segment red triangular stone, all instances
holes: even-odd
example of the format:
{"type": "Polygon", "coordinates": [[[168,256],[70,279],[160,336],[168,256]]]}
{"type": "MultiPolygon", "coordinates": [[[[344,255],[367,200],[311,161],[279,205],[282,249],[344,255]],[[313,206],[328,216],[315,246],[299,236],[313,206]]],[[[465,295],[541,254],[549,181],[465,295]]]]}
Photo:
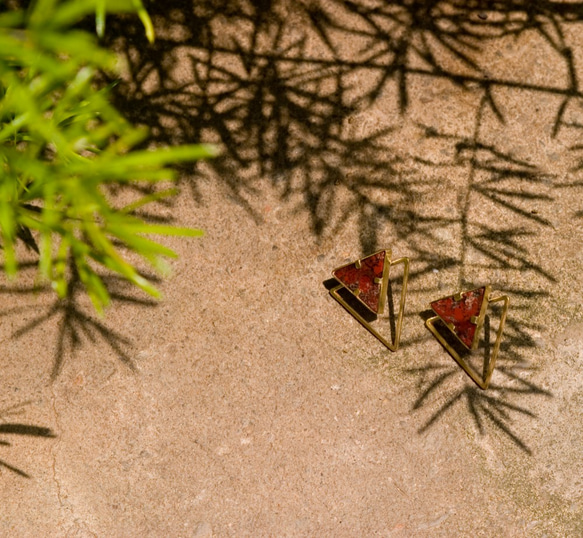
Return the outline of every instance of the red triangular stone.
{"type": "Polygon", "coordinates": [[[358,261],[344,266],[333,271],[333,276],[349,290],[364,304],[374,313],[378,313],[381,293],[381,284],[386,256],[386,251],[381,251],[358,261]]]}
{"type": "Polygon", "coordinates": [[[478,317],[480,313],[484,298],[486,287],[481,287],[461,294],[461,299],[456,300],[454,295],[432,302],[431,307],[435,312],[450,328],[461,341],[469,348],[471,348],[475,335],[477,325],[471,321],[472,316],[478,317]]]}

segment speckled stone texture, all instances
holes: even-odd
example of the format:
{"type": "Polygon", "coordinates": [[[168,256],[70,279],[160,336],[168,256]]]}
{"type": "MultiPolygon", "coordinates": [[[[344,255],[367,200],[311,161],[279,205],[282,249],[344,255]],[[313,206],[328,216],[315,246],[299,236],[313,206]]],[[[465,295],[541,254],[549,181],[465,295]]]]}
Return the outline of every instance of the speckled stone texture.
{"type": "MultiPolygon", "coordinates": [[[[0,423],[48,428],[55,437],[0,432],[0,537],[237,537],[559,538],[583,536],[583,150],[583,2],[320,0],[149,1],[158,40],[150,47],[138,19],[108,17],[105,40],[123,55],[124,77],[114,88],[117,101],[131,120],[149,125],[154,144],[206,141],[220,145],[221,158],[181,168],[181,193],[173,205],[149,209],[158,218],[206,230],[204,238],[164,240],[180,256],[170,261],[171,275],[160,284],[165,298],[157,303],[117,281],[111,281],[117,299],[101,319],[81,293],[62,305],[25,270],[17,281],[0,281],[0,423]],[[511,301],[491,388],[481,391],[425,327],[430,302],[458,290],[470,290],[488,285],[511,301]],[[392,354],[331,298],[327,287],[332,269],[387,247],[411,260],[400,350],[392,354]]],[[[397,295],[400,266],[390,274],[397,295]]]]}

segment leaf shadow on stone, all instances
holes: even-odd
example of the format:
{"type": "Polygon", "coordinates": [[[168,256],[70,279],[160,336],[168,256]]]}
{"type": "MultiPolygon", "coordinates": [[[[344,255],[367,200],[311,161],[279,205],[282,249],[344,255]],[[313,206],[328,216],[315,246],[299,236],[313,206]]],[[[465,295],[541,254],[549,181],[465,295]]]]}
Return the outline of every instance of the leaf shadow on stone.
{"type": "MultiPolygon", "coordinates": [[[[55,438],[56,436],[53,431],[49,428],[18,422],[5,422],[6,418],[12,415],[21,414],[23,409],[32,402],[23,402],[23,403],[0,410],[0,446],[5,447],[12,447],[12,442],[8,440],[13,436],[38,437],[43,438],[55,438]]],[[[4,468],[24,478],[30,478],[32,477],[23,470],[0,458],[0,468],[4,468]]]]}
{"type": "Polygon", "coordinates": [[[488,390],[484,391],[471,382],[462,381],[462,388],[451,390],[451,380],[461,374],[457,365],[452,366],[434,363],[420,368],[407,370],[416,377],[419,395],[412,408],[416,411],[427,405],[436,406],[430,397],[438,393],[448,393],[444,403],[440,403],[430,417],[419,429],[419,433],[424,433],[440,420],[445,418],[447,412],[457,404],[465,405],[480,435],[484,435],[487,429],[491,427],[505,435],[517,446],[527,454],[532,455],[532,451],[513,429],[511,425],[521,417],[537,418],[528,406],[515,403],[516,397],[533,396],[551,396],[549,392],[525,380],[524,375],[532,368],[512,366],[499,366],[496,371],[497,382],[491,384],[488,390]]]}
{"type": "MultiPolygon", "coordinates": [[[[108,42],[124,54],[129,68],[128,78],[119,82],[116,100],[132,120],[149,125],[155,143],[181,143],[201,140],[216,142],[223,149],[223,157],[194,165],[188,183],[199,197],[198,182],[211,176],[257,221],[262,220],[252,201],[260,199],[263,187],[258,178],[268,177],[281,198],[309,216],[315,236],[329,238],[353,218],[359,222],[361,252],[365,254],[384,246],[377,230],[387,223],[397,237],[432,240],[431,230],[465,224],[472,207],[451,218],[425,216],[414,201],[429,194],[432,183],[417,165],[423,164],[435,170],[475,164],[472,174],[490,173],[489,182],[473,182],[467,196],[477,193],[500,208],[531,223],[549,224],[528,207],[532,202],[553,202],[552,197],[536,187],[549,181],[535,165],[516,158],[512,152],[483,141],[479,126],[487,108],[504,125],[506,115],[498,94],[501,90],[555,95],[559,100],[555,131],[561,128],[569,104],[581,98],[572,54],[560,25],[581,20],[581,3],[526,3],[516,0],[501,4],[465,5],[447,0],[427,2],[330,2],[326,7],[298,2],[226,0],[221,2],[174,0],[152,8],[152,14],[161,33],[154,47],[146,47],[140,23],[127,19],[111,22],[108,42]],[[383,127],[358,136],[349,123],[391,88],[398,88],[399,109],[405,113],[414,99],[409,86],[419,79],[446,80],[461,92],[480,97],[473,137],[443,132],[442,126],[419,126],[427,139],[440,137],[455,148],[454,162],[440,163],[411,155],[387,140],[396,126],[383,127]],[[549,86],[493,76],[480,62],[480,54],[488,44],[500,39],[517,38],[527,32],[538,34],[552,49],[569,74],[565,85],[549,86]],[[352,79],[362,73],[376,81],[371,87],[355,89],[352,79]],[[341,45],[350,39],[359,39],[363,50],[346,54],[341,45]],[[319,52],[314,52],[313,40],[319,43],[319,52]],[[519,183],[530,186],[526,192],[519,183]]],[[[523,229],[465,228],[461,246],[491,252],[508,235],[525,237],[523,229]]],[[[411,248],[420,262],[435,260],[427,241],[420,243],[413,239],[411,248]]],[[[542,272],[528,260],[528,253],[508,240],[505,246],[522,265],[542,272]]]]}
{"type": "MultiPolygon", "coordinates": [[[[438,286],[419,282],[431,272],[457,271],[460,290],[482,285],[476,275],[487,271],[494,285],[511,296],[513,312],[524,313],[549,296],[524,279],[521,288],[512,289],[514,276],[529,273],[550,287],[557,279],[538,259],[530,242],[550,228],[557,176],[533,159],[522,156],[503,139],[485,135],[485,125],[496,125],[502,135],[508,126],[509,111],[505,106],[506,96],[544,98],[555,107],[551,133],[555,138],[572,126],[571,112],[583,103],[574,56],[564,27],[583,23],[583,2],[459,2],[451,0],[362,2],[333,0],[324,4],[274,0],[255,3],[243,0],[204,1],[174,0],[152,7],[152,15],[161,32],[154,47],[147,47],[139,24],[131,20],[112,21],[108,41],[125,55],[130,74],[117,86],[116,99],[132,120],[149,125],[154,143],[215,142],[223,149],[222,157],[184,169],[194,197],[201,199],[200,184],[211,178],[258,223],[262,218],[254,203],[261,198],[267,181],[283,202],[308,218],[315,238],[328,240],[350,223],[358,222],[360,256],[385,247],[387,235],[407,245],[412,261],[409,295],[444,295],[438,286]],[[405,148],[398,141],[399,126],[418,99],[412,86],[419,83],[442,84],[475,102],[472,117],[461,128],[447,128],[445,120],[411,125],[419,139],[405,148]],[[545,82],[522,74],[511,78],[498,74],[481,56],[490,45],[526,36],[538,40],[566,73],[564,79],[545,82]],[[425,211],[423,201],[431,202],[436,182],[447,182],[452,172],[465,179],[465,187],[452,207],[441,213],[425,211]],[[388,125],[361,126],[365,113],[389,95],[402,117],[388,125]],[[437,247],[450,232],[459,248],[459,254],[442,256],[437,247]],[[413,147],[427,144],[438,150],[426,153],[413,147]],[[354,84],[362,78],[368,84],[354,84]]],[[[548,396],[547,392],[535,386],[514,391],[512,377],[525,369],[525,354],[535,348],[526,323],[510,315],[497,369],[509,386],[496,388],[496,398],[469,385],[453,401],[465,400],[481,431],[488,422],[513,437],[503,412],[513,395],[548,396]]],[[[417,373],[425,382],[441,384],[452,376],[432,367],[417,373]]],[[[419,387],[423,407],[427,401],[424,385],[419,387]]],[[[406,312],[406,323],[416,316],[406,312]]],[[[444,414],[437,412],[431,426],[444,414]]]]}
{"type": "MultiPolygon", "coordinates": [[[[11,333],[13,339],[28,337],[37,329],[43,326],[56,327],[51,380],[55,379],[61,371],[66,357],[72,358],[86,345],[97,345],[101,342],[107,345],[120,361],[131,370],[135,371],[135,365],[132,357],[133,343],[131,339],[99,318],[87,298],[82,284],[73,264],[70,264],[69,296],[63,299],[54,298],[54,291],[46,286],[0,286],[0,294],[32,296],[37,297],[43,295],[50,297],[50,301],[37,301],[33,304],[24,305],[0,310],[0,318],[16,318],[33,313],[33,317],[11,333]]],[[[118,305],[126,304],[144,308],[152,308],[158,305],[157,301],[137,295],[121,278],[111,275],[104,275],[104,281],[109,290],[112,303],[118,305]]],[[[36,270],[37,264],[32,262],[21,266],[21,271],[30,268],[36,270]]],[[[155,282],[159,280],[155,275],[147,275],[150,281],[155,282]]]]}

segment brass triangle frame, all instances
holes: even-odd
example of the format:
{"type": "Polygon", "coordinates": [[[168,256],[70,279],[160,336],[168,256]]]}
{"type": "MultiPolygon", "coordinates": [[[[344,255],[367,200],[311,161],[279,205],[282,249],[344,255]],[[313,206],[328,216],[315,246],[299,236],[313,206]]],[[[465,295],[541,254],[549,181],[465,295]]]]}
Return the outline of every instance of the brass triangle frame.
{"type": "Polygon", "coordinates": [[[481,389],[486,390],[490,384],[497,359],[501,342],[509,305],[509,298],[506,294],[493,298],[489,298],[491,286],[486,286],[482,307],[476,324],[477,326],[471,348],[465,345],[452,329],[442,320],[440,316],[435,316],[427,319],[425,323],[428,328],[441,344],[471,378],[481,389]],[[438,331],[434,325],[436,321],[441,320],[456,338],[467,349],[473,351],[478,348],[479,336],[483,327],[488,305],[499,301],[503,301],[503,309],[501,314],[495,342],[485,375],[480,377],[470,366],[445,339],[442,334],[438,331]]]}
{"type": "MultiPolygon", "coordinates": [[[[390,271],[390,267],[399,264],[404,264],[403,275],[403,282],[399,306],[399,312],[395,327],[394,341],[392,342],[383,336],[367,321],[342,298],[338,292],[343,288],[352,293],[344,284],[339,284],[330,290],[331,296],[339,303],[358,321],[372,334],[388,348],[392,351],[397,351],[399,347],[404,313],[409,270],[409,258],[403,257],[391,262],[392,251],[389,249],[384,249],[345,265],[351,265],[369,257],[384,251],[385,253],[385,263],[383,269],[383,274],[381,284],[378,315],[383,314],[387,296],[390,271]]],[[[357,299],[369,310],[368,306],[358,298],[358,295],[351,294],[357,299]]],[[[342,266],[333,270],[333,273],[339,269],[346,266],[342,266]]]]}

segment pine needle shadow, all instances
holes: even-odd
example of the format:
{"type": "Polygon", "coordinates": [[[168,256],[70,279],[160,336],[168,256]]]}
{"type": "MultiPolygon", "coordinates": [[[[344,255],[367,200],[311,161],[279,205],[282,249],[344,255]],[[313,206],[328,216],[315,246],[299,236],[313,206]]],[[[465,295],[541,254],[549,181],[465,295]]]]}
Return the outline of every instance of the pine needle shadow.
{"type": "MultiPolygon", "coordinates": [[[[429,257],[432,230],[462,225],[462,271],[468,251],[484,252],[494,266],[511,269],[519,266],[544,273],[529,257],[525,226],[550,224],[531,207],[533,203],[554,201],[537,187],[546,179],[532,164],[516,158],[508,149],[483,142],[479,127],[487,109],[504,126],[507,116],[502,97],[510,92],[554,96],[559,100],[553,132],[555,136],[569,121],[568,112],[581,98],[573,54],[563,27],[583,22],[583,2],[535,2],[461,3],[453,0],[368,2],[333,0],[324,4],[285,0],[234,0],[214,1],[171,0],[148,6],[161,32],[154,46],[147,46],[139,20],[114,18],[108,26],[107,41],[125,56],[129,73],[115,88],[116,102],[134,122],[149,125],[155,145],[203,141],[215,142],[224,150],[221,157],[185,170],[194,196],[200,200],[200,179],[210,176],[226,189],[227,195],[259,222],[261,218],[254,205],[263,193],[258,179],[268,177],[283,201],[291,201],[310,218],[314,236],[332,235],[355,218],[358,222],[361,250],[369,253],[384,245],[378,230],[388,223],[394,235],[412,242],[412,254],[429,257]],[[394,125],[360,135],[349,123],[388,94],[393,96],[401,113],[416,104],[416,93],[411,87],[419,81],[449,84],[450,91],[480,97],[473,136],[443,135],[456,149],[455,169],[470,166],[468,196],[477,195],[526,225],[507,229],[472,220],[476,207],[466,207],[453,219],[429,218],[415,201],[431,192],[419,164],[438,169],[441,165],[424,155],[416,158],[386,141],[394,125]],[[510,79],[492,73],[481,56],[491,44],[527,35],[540,40],[569,75],[564,83],[544,84],[527,75],[510,79]]],[[[427,126],[427,138],[443,130],[443,124],[427,126]]]]}

